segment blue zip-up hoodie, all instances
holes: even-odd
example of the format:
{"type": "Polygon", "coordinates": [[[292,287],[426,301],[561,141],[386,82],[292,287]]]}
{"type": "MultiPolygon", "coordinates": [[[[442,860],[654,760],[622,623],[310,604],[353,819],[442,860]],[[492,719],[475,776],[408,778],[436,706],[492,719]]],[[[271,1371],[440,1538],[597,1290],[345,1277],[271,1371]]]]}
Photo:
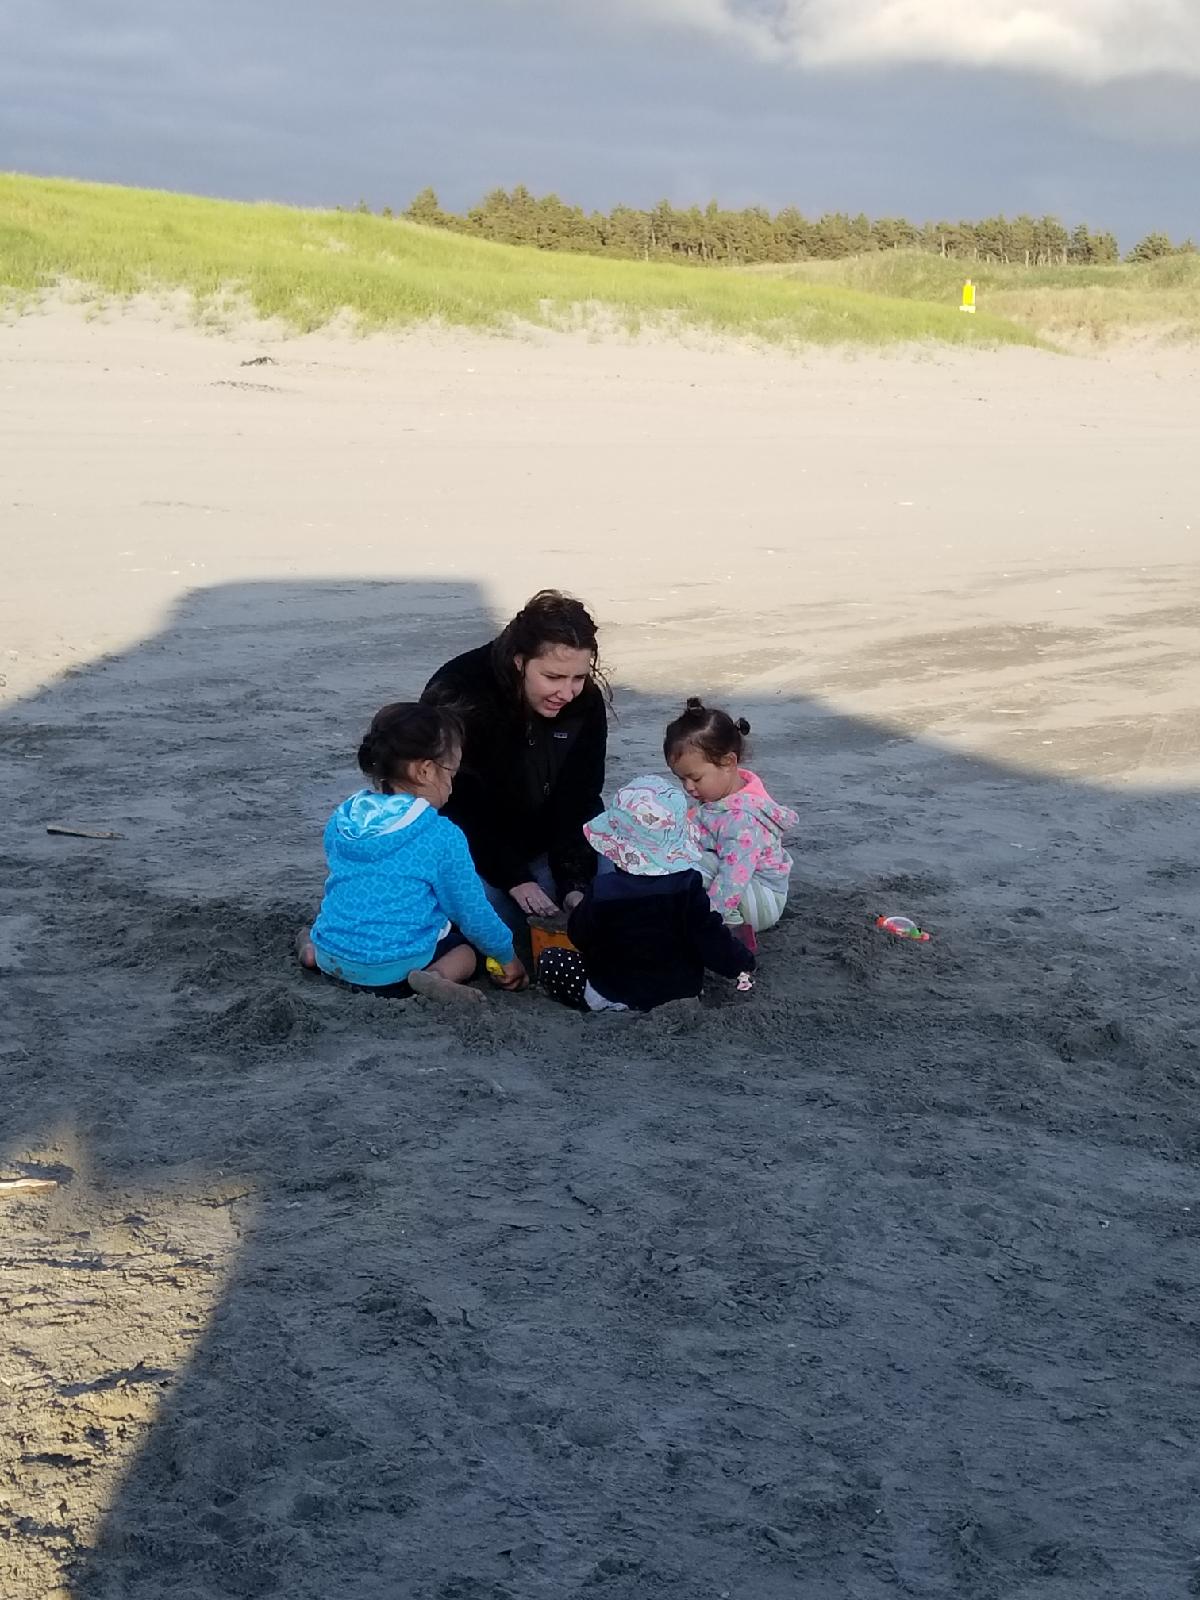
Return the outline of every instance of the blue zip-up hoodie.
{"type": "Polygon", "coordinates": [[[311,934],[320,969],[353,983],[379,987],[404,981],[410,972],[429,966],[440,939],[455,925],[483,954],[506,964],[514,959],[513,935],[489,904],[463,832],[424,800],[408,794],[386,795],[362,789],[334,811],[324,832],[324,847],[329,870],[321,909],[311,934]]]}

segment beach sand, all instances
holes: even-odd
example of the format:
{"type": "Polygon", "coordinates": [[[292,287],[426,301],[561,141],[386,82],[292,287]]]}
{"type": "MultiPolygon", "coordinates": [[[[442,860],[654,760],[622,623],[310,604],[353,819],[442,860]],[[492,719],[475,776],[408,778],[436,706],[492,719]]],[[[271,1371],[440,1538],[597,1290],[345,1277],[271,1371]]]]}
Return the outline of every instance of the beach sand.
{"type": "Polygon", "coordinates": [[[1196,1593],[1197,1018],[1200,504],[1191,437],[1200,355],[1143,348],[1092,360],[1028,351],[845,356],[528,337],[205,334],[158,310],[85,316],[60,305],[0,325],[0,1085],[0,1176],[56,1175],[50,1196],[0,1197],[0,1593],[15,1600],[500,1600],[1091,1599],[1196,1593]],[[459,1013],[344,994],[293,967],[290,937],[320,897],[323,820],[357,781],[352,758],[366,720],[546,584],[572,588],[595,608],[616,696],[610,779],[659,768],[662,727],[688,694],[709,694],[753,722],[755,768],[800,815],[791,905],[749,999],[715,983],[696,1014],[579,1018],[532,994],[459,1013]],[[875,913],[910,915],[934,934],[921,948],[873,931],[875,913]],[[121,833],[112,841],[46,835],[48,823],[121,833]]]}

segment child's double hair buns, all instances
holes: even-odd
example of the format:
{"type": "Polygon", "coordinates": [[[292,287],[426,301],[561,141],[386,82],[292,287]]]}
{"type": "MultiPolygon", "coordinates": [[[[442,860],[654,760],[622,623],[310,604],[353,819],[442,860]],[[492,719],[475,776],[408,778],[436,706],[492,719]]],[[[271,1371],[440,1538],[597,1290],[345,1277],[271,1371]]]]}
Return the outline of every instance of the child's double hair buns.
{"type": "Polygon", "coordinates": [[[716,765],[732,755],[739,763],[744,757],[747,736],[752,732],[749,722],[743,718],[734,719],[724,710],[706,707],[700,699],[693,697],[686,701],[684,713],[668,725],[664,741],[664,756],[669,766],[687,749],[695,750],[716,765]]]}
{"type": "Polygon", "coordinates": [[[357,758],[360,770],[386,793],[405,778],[410,765],[425,760],[446,765],[450,757],[461,751],[464,734],[461,719],[449,708],[416,703],[401,702],[388,705],[378,711],[360,745],[357,758]]]}

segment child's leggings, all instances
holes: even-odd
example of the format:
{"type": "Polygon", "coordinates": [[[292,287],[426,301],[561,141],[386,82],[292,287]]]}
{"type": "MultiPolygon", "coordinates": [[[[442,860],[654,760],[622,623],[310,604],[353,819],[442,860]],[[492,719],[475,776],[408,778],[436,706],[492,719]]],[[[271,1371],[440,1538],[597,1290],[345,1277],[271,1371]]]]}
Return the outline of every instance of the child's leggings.
{"type": "MultiPolygon", "coordinates": [[[[787,894],[768,886],[755,876],[746,886],[737,913],[725,913],[725,921],[731,925],[746,924],[757,933],[767,931],[779,922],[786,906],[787,894]]],[[[707,887],[717,875],[719,863],[716,853],[704,851],[698,869],[707,887]]]]}
{"type": "Polygon", "coordinates": [[[576,950],[559,947],[551,947],[544,951],[538,962],[537,981],[550,997],[575,1009],[586,1012],[605,1011],[625,1012],[628,1008],[624,1004],[607,1000],[588,984],[583,956],[576,950]]]}
{"type": "Polygon", "coordinates": [[[577,1010],[587,1011],[586,991],[587,981],[583,958],[578,951],[559,947],[545,949],[539,960],[537,970],[537,981],[550,997],[577,1010]]]}

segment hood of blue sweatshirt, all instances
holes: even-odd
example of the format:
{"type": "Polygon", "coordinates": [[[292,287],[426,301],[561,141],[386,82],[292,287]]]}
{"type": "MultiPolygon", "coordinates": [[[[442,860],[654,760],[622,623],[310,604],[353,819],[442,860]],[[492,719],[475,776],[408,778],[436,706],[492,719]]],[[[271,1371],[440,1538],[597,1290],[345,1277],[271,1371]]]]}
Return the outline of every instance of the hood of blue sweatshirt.
{"type": "Polygon", "coordinates": [[[427,800],[406,793],[386,795],[365,788],[351,796],[336,809],[331,820],[339,843],[366,847],[368,854],[372,845],[386,839],[389,851],[421,831],[439,815],[427,800]]]}

